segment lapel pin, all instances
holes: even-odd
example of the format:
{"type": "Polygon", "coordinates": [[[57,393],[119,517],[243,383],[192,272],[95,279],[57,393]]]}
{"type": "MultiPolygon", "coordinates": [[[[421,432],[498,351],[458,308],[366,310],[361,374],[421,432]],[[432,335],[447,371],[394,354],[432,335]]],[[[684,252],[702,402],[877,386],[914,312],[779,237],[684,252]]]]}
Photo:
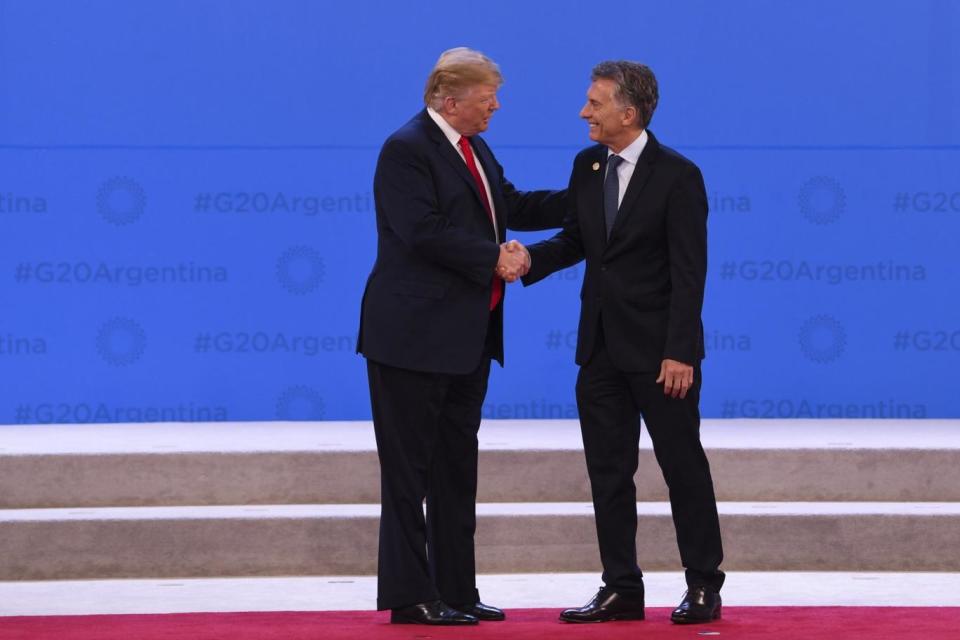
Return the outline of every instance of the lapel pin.
{"type": "Polygon", "coordinates": [[[594,162],[592,166],[593,171],[598,171],[600,167],[600,163],[598,162],[594,162]]]}

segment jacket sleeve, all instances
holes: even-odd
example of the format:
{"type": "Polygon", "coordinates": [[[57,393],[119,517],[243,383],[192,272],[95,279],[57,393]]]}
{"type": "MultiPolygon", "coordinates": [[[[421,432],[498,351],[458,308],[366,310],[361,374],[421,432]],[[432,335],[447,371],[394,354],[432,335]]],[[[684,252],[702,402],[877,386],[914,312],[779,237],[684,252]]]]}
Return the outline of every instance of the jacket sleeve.
{"type": "Polygon", "coordinates": [[[702,174],[696,166],[690,164],[668,196],[666,220],[671,288],[667,339],[663,357],[694,365],[699,359],[701,328],[701,316],[704,294],[707,264],[707,219],[708,205],[702,174]]]}
{"type": "Polygon", "coordinates": [[[567,208],[567,190],[558,191],[540,190],[523,192],[518,190],[508,180],[503,179],[500,184],[508,206],[506,221],[506,226],[510,229],[518,231],[532,231],[562,228],[567,208]]]}
{"type": "Polygon", "coordinates": [[[556,271],[566,268],[583,260],[585,254],[576,205],[577,200],[575,185],[576,163],[575,162],[564,201],[565,205],[561,231],[550,238],[527,247],[531,257],[531,268],[528,274],[521,279],[525,287],[538,282],[556,271]]]}
{"type": "MultiPolygon", "coordinates": [[[[566,211],[566,190],[555,191],[549,190],[520,191],[505,177],[503,168],[496,159],[486,142],[478,138],[475,143],[483,146],[484,153],[494,165],[501,192],[507,205],[507,210],[504,215],[505,225],[508,229],[519,231],[534,231],[561,228],[566,211]]],[[[488,180],[493,177],[488,175],[488,180]]]]}
{"type": "Polygon", "coordinates": [[[487,286],[492,280],[499,257],[499,246],[494,242],[469,233],[451,223],[450,218],[440,212],[432,175],[426,162],[402,140],[392,139],[385,144],[380,154],[374,180],[374,189],[382,221],[412,250],[425,259],[453,270],[481,286],[487,286]]]}

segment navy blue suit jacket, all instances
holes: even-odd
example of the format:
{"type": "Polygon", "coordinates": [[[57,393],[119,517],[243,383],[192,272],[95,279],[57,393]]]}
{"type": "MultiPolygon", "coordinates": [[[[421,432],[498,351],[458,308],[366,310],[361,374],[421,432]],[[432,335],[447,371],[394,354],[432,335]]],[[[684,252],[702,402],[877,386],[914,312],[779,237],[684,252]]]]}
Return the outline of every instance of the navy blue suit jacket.
{"type": "Polygon", "coordinates": [[[461,375],[474,371],[482,361],[488,325],[495,346],[493,355],[502,365],[502,302],[491,316],[489,305],[493,278],[505,229],[532,230],[560,227],[565,211],[565,192],[520,192],[503,176],[503,170],[481,137],[471,137],[475,155],[489,181],[500,234],[498,238],[465,162],[424,109],[385,141],[378,160],[374,181],[378,244],[376,261],[368,278],[362,304],[358,351],[374,362],[410,370],[461,375]]]}
{"type": "Polygon", "coordinates": [[[601,323],[610,358],[620,370],[635,372],[659,372],[662,360],[667,358],[696,366],[704,356],[701,316],[707,267],[707,220],[708,204],[702,175],[696,164],[660,143],[650,131],[649,137],[625,193],[608,240],[603,208],[603,187],[608,149],[598,144],[581,151],[575,159],[568,189],[569,212],[561,232],[552,238],[528,247],[533,260],[531,271],[522,281],[528,286],[556,271],[586,259],[576,357],[577,364],[585,365],[593,354],[596,335],[601,323]]]}

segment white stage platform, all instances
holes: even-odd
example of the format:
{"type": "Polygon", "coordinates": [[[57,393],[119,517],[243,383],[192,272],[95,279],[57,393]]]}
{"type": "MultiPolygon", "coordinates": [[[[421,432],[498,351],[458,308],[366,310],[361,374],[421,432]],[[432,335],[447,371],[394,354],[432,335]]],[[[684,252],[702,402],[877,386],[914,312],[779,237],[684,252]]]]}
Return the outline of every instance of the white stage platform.
{"type": "MultiPolygon", "coordinates": [[[[0,426],[0,615],[360,609],[374,608],[378,470],[372,426],[369,422],[258,422],[0,426]]],[[[724,592],[726,605],[960,606],[960,420],[705,420],[701,434],[714,471],[730,577],[724,592]]],[[[599,562],[578,422],[562,421],[487,421],[482,425],[477,547],[480,589],[489,602],[506,607],[563,607],[582,604],[599,585],[599,562]]],[[[651,606],[674,606],[684,589],[663,482],[644,434],[637,479],[641,533],[637,544],[651,606]]]]}
{"type": "MultiPolygon", "coordinates": [[[[202,612],[364,610],[375,610],[376,578],[369,576],[304,577],[23,582],[0,582],[0,616],[177,613],[202,612]]],[[[960,573],[729,572],[723,591],[724,603],[727,607],[748,606],[960,606],[960,573]]],[[[563,608],[582,605],[601,583],[597,573],[478,575],[478,586],[484,601],[509,609],[518,608],[563,608]]],[[[647,607],[673,607],[679,602],[685,588],[682,572],[657,572],[644,575],[647,607]]]]}
{"type": "MultiPolygon", "coordinates": [[[[372,423],[365,421],[341,422],[321,422],[132,423],[124,424],[0,425],[0,454],[33,455],[205,452],[376,451],[372,423]]],[[[960,420],[703,420],[702,441],[706,449],[939,449],[960,450],[960,420]]],[[[479,435],[480,448],[487,451],[510,450],[581,450],[582,446],[578,420],[487,420],[482,423],[479,435]]],[[[641,435],[641,448],[650,449],[650,439],[641,435]]]]}

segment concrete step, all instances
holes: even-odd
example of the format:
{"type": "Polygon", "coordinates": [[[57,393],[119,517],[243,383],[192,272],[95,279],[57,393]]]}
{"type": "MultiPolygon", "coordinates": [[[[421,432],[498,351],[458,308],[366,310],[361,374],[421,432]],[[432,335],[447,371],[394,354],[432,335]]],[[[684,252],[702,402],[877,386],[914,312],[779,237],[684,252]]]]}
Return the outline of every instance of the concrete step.
{"type": "MultiPolygon", "coordinates": [[[[187,423],[0,426],[0,508],[361,503],[379,502],[378,461],[370,422],[269,423],[187,423]]],[[[959,501],[960,493],[960,420],[707,420],[702,426],[702,439],[710,457],[718,498],[723,501],[959,501]]],[[[480,429],[480,502],[577,502],[591,499],[577,420],[486,421],[480,429]]],[[[643,432],[637,481],[639,501],[665,500],[667,495],[647,437],[643,432]]]]}
{"type": "MultiPolygon", "coordinates": [[[[286,576],[274,577],[82,580],[0,582],[0,629],[5,616],[159,614],[202,612],[301,611],[373,610],[376,606],[376,576],[286,576]]],[[[855,606],[960,607],[960,573],[940,572],[865,573],[861,572],[747,572],[729,572],[722,589],[725,607],[855,606]]],[[[525,608],[563,608],[580,605],[594,594],[600,576],[593,573],[545,573],[479,574],[476,583],[484,601],[508,609],[525,608]]],[[[676,606],[686,586],[682,572],[648,572],[644,574],[647,608],[676,606]]]]}
{"type": "MultiPolygon", "coordinates": [[[[0,580],[27,580],[295,575],[368,575],[376,572],[378,505],[303,505],[91,508],[87,509],[13,509],[0,511],[0,580]]],[[[726,554],[724,569],[774,571],[807,570],[834,571],[959,571],[960,563],[960,503],[723,502],[720,507],[726,554]]],[[[591,504],[587,503],[496,503],[478,505],[477,558],[480,573],[600,571],[591,504]]],[[[637,503],[640,522],[637,541],[640,563],[646,571],[675,570],[680,566],[668,503],[637,503]]]]}

